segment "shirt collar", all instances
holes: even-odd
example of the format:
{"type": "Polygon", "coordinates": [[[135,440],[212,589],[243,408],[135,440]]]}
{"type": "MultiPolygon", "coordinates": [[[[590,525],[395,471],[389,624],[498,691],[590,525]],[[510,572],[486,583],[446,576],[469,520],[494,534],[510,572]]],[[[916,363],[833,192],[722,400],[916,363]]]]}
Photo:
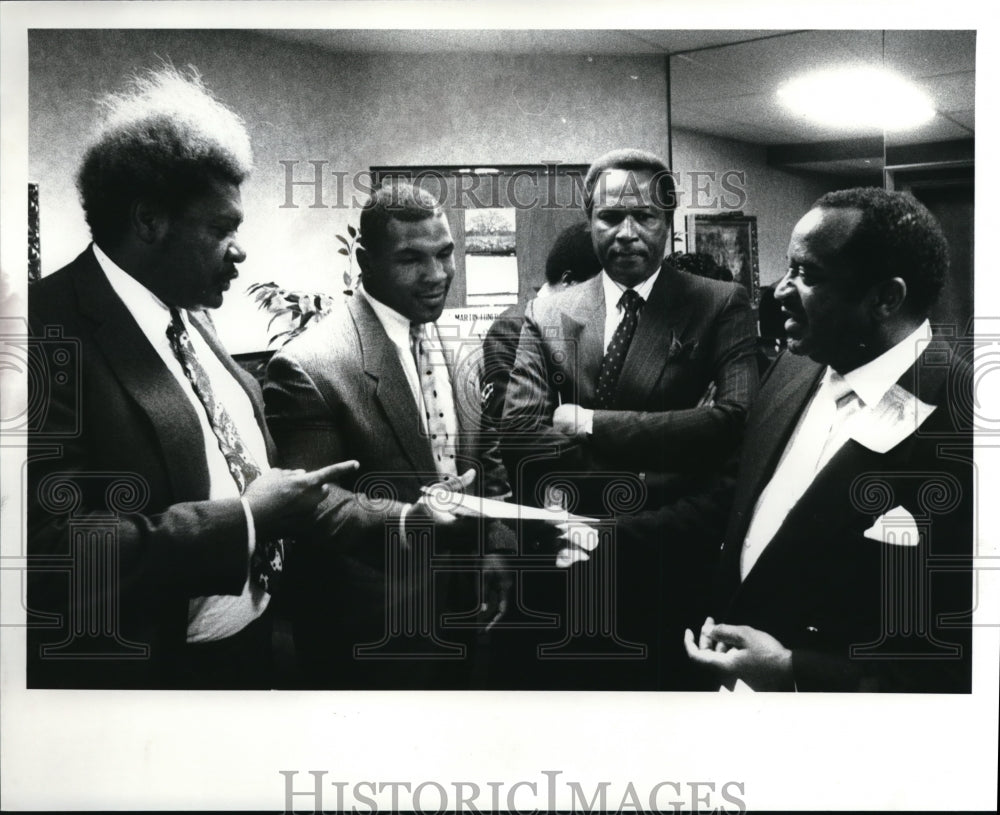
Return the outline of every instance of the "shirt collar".
{"type": "MultiPolygon", "coordinates": [[[[128,310],[147,335],[154,336],[164,335],[165,329],[171,320],[169,307],[150,290],[115,263],[97,244],[93,242],[92,247],[96,259],[115,293],[123,302],[128,310]]],[[[179,309],[183,319],[185,310],[179,309]]]]}
{"type": "Polygon", "coordinates": [[[368,302],[392,343],[397,347],[408,351],[410,347],[410,320],[371,295],[364,289],[363,285],[359,285],[358,293],[368,302]]]}
{"type": "MultiPolygon", "coordinates": [[[[926,340],[931,339],[930,321],[924,320],[921,325],[901,341],[875,359],[843,375],[852,389],[861,399],[865,405],[877,405],[885,395],[907,370],[912,367],[927,346],[926,340]]],[[[831,374],[828,367],[827,377],[831,374]]]]}
{"type": "MultiPolygon", "coordinates": [[[[623,286],[612,279],[606,271],[602,271],[601,276],[606,306],[608,310],[616,308],[621,297],[627,287],[623,286]]],[[[658,268],[654,273],[641,283],[631,288],[646,302],[660,272],[658,268]]]]}

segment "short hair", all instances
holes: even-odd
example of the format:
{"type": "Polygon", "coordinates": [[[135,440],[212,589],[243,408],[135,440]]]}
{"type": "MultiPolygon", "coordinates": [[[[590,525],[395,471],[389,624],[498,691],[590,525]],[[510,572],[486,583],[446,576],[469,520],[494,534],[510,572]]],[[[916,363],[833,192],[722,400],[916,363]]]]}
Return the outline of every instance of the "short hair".
{"type": "Polygon", "coordinates": [[[577,283],[591,278],[601,271],[602,265],[593,249],[592,236],[587,222],[581,222],[565,229],[559,234],[546,259],[545,277],[548,283],[554,285],[562,281],[565,273],[569,271],[569,276],[565,279],[569,282],[577,283]]]}
{"type": "Polygon", "coordinates": [[[386,181],[379,189],[374,191],[364,205],[359,218],[360,235],[358,239],[366,251],[377,253],[385,241],[389,220],[394,219],[405,222],[418,222],[442,213],[442,208],[437,198],[425,190],[408,182],[395,178],[386,181]]]}
{"type": "Polygon", "coordinates": [[[907,283],[907,293],[904,305],[919,316],[926,316],[936,301],[947,277],[949,266],[949,252],[947,242],[938,222],[925,206],[908,193],[868,187],[836,191],[823,195],[813,204],[813,209],[858,209],[863,217],[843,248],[844,259],[854,269],[854,282],[860,287],[867,287],[879,281],[899,277],[907,283]]]}
{"type": "Polygon", "coordinates": [[[170,64],[134,75],[121,92],[108,94],[98,101],[104,112],[96,133],[86,150],[75,181],[93,238],[99,244],[117,240],[126,231],[130,204],[138,198],[147,198],[175,213],[218,177],[239,185],[251,171],[253,160],[249,137],[243,119],[211,94],[192,65],[183,73],[170,64]]]}
{"type": "Polygon", "coordinates": [[[591,164],[584,179],[584,208],[589,219],[592,211],[594,191],[603,173],[613,169],[650,172],[656,182],[653,204],[668,215],[676,208],[675,182],[670,170],[664,161],[654,154],[636,149],[618,149],[602,155],[591,164]]]}
{"type": "Polygon", "coordinates": [[[730,271],[719,264],[711,254],[700,252],[693,253],[675,252],[666,257],[667,262],[677,269],[705,278],[728,282],[732,282],[734,278],[730,271]]]}

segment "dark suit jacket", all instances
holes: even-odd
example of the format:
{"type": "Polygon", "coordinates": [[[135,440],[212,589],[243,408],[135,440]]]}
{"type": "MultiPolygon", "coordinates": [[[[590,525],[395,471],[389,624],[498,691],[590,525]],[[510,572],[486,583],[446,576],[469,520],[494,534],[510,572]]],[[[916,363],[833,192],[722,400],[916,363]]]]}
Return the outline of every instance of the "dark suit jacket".
{"type": "MultiPolygon", "coordinates": [[[[444,573],[400,580],[386,573],[386,553],[397,546],[386,538],[396,529],[402,507],[421,498],[420,488],[438,481],[429,441],[423,433],[416,405],[393,346],[368,302],[360,296],[339,307],[282,349],[269,363],[264,393],[268,418],[283,466],[312,468],[341,460],[358,459],[361,468],[321,505],[308,553],[300,547],[299,570],[289,573],[297,605],[296,642],[314,678],[331,687],[420,687],[433,680],[425,664],[355,660],[353,646],[378,641],[385,635],[387,615],[435,596],[440,603],[446,602],[443,591],[431,591],[432,580],[444,584],[444,573]]],[[[470,467],[478,471],[474,488],[489,497],[507,494],[506,479],[498,457],[480,439],[479,355],[458,353],[451,367],[459,426],[457,469],[460,474],[470,467]]],[[[479,527],[463,521],[452,532],[436,529],[435,553],[451,551],[473,557],[481,552],[481,545],[510,548],[509,532],[496,525],[479,527]]]]}
{"type": "Polygon", "coordinates": [[[739,573],[740,550],[757,500],[771,477],[790,436],[821,377],[823,367],[804,357],[783,353],[765,377],[758,402],[750,414],[716,589],[716,620],[750,626],[767,632],[792,650],[795,679],[798,690],[857,691],[969,691],[971,643],[968,615],[971,609],[972,497],[971,435],[969,419],[961,414],[971,403],[971,370],[956,347],[937,339],[897,384],[937,408],[923,424],[886,453],[877,453],[850,439],[817,475],[741,584],[739,573]],[[882,515],[899,506],[910,512],[923,533],[916,547],[869,540],[863,533],[882,515]],[[912,627],[912,636],[903,636],[899,629],[912,627]]]}
{"type": "MultiPolygon", "coordinates": [[[[687,668],[681,647],[681,629],[704,610],[719,539],[705,536],[702,527],[717,514],[718,472],[741,440],[744,420],[758,383],[754,318],[743,287],[693,276],[665,264],[644,306],[623,366],[612,409],[595,411],[592,436],[584,442],[569,442],[550,425],[559,402],[591,407],[602,360],[606,302],[600,276],[529,304],[506,397],[502,448],[517,500],[527,504],[541,500],[548,482],[570,483],[569,492],[578,499],[570,508],[583,514],[616,517],[614,545],[601,545],[591,556],[591,562],[570,570],[594,575],[588,590],[592,595],[614,569],[617,597],[614,620],[617,635],[651,647],[645,663],[594,662],[563,673],[554,683],[564,687],[578,676],[591,676],[584,688],[679,688],[683,684],[678,671],[687,668]],[[700,402],[713,382],[717,391],[712,405],[700,402]]],[[[537,589],[539,607],[551,596],[562,602],[558,583],[537,589]]],[[[555,674],[559,671],[540,664],[541,672],[555,674]]]]}
{"type": "MultiPolygon", "coordinates": [[[[189,597],[240,593],[247,577],[248,547],[245,515],[239,499],[208,501],[209,479],[198,417],[182,390],[107,281],[90,248],[68,266],[32,285],[28,293],[33,362],[28,394],[37,411],[29,443],[28,490],[29,619],[28,687],[163,687],[171,684],[168,674],[172,656],[185,642],[189,597]],[[73,635],[93,627],[100,636],[73,635]],[[38,648],[60,645],[43,658],[38,648]]],[[[245,388],[270,451],[259,387],[225,352],[205,315],[191,314],[191,320],[229,371],[245,388]]]]}
{"type": "MultiPolygon", "coordinates": [[[[665,264],[643,309],[621,373],[613,408],[595,411],[592,437],[582,444],[569,443],[551,428],[551,417],[559,402],[592,407],[596,380],[603,357],[605,306],[601,276],[529,305],[507,394],[502,448],[508,471],[523,500],[531,501],[536,472],[559,470],[586,474],[617,472],[643,477],[648,498],[630,511],[659,507],[702,489],[699,477],[713,474],[737,448],[758,379],[755,357],[755,325],[746,293],[742,286],[695,277],[665,264]],[[711,383],[717,387],[713,405],[699,405],[711,383]]],[[[579,507],[583,511],[607,515],[607,507],[593,504],[579,507]]]]}

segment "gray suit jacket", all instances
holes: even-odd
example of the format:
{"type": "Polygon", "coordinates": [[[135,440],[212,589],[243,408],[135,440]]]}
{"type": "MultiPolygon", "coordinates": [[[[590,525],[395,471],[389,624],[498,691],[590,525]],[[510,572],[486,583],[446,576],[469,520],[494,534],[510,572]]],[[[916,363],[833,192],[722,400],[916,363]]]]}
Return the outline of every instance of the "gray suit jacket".
{"type": "MultiPolygon", "coordinates": [[[[297,641],[306,655],[347,674],[352,668],[353,646],[383,636],[386,615],[408,603],[420,603],[433,594],[439,604],[446,601],[428,573],[413,581],[398,582],[385,568],[402,507],[421,498],[421,488],[439,480],[428,439],[422,430],[417,407],[391,341],[367,301],[357,296],[332,312],[277,353],[269,364],[264,392],[268,421],[275,438],[280,466],[311,469],[337,461],[357,459],[361,468],[319,506],[310,546],[299,546],[299,571],[288,576],[297,585],[297,641]]],[[[500,497],[509,491],[501,462],[482,440],[479,417],[478,355],[457,353],[450,369],[460,430],[456,463],[459,474],[471,467],[477,472],[474,489],[490,497],[500,497]]],[[[488,550],[511,548],[510,533],[498,524],[459,523],[453,531],[435,530],[437,548],[474,557],[488,550]]]]}

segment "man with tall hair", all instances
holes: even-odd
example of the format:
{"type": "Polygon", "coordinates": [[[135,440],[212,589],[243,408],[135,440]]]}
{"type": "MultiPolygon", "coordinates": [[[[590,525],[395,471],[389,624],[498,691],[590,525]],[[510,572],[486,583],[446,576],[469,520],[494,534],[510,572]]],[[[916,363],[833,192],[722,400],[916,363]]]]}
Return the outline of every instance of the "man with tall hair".
{"type": "Polygon", "coordinates": [[[717,471],[739,445],[746,413],[757,386],[754,321],[746,291],[740,286],[688,275],[663,262],[671,241],[675,191],[673,177],[663,160],[639,150],[615,150],[594,161],[584,180],[584,202],[594,249],[604,269],[596,278],[529,305],[506,398],[503,451],[518,502],[544,501],[558,484],[574,512],[616,520],[614,546],[571,546],[560,552],[558,563],[593,576],[589,599],[602,604],[601,591],[618,593],[604,611],[606,632],[646,648],[646,659],[619,662],[612,659],[566,660],[567,670],[541,670],[574,687],[677,688],[684,666],[683,651],[668,638],[699,593],[694,590],[709,571],[713,547],[694,545],[717,471]],[[712,404],[702,404],[702,397],[713,382],[717,389],[712,404]]]}
{"type": "Polygon", "coordinates": [[[710,669],[725,687],[748,686],[753,690],[968,692],[971,686],[972,527],[971,365],[955,335],[932,336],[928,315],[948,277],[948,247],[939,226],[927,209],[908,194],[863,187],[823,195],[793,229],[788,251],[788,270],[774,292],[785,318],[788,347],[765,376],[757,406],[751,411],[720,564],[713,608],[698,635],[688,630],[684,638],[691,660],[710,669]]]}
{"type": "Polygon", "coordinates": [[[29,314],[34,355],[44,374],[29,381],[32,402],[43,406],[29,442],[28,491],[29,620],[28,685],[32,687],[271,688],[270,594],[282,575],[285,536],[309,517],[335,476],[353,465],[335,465],[314,473],[269,469],[271,441],[266,429],[259,386],[225,353],[206,310],[219,307],[245,255],[235,235],[243,217],[239,188],[253,164],[249,139],[241,118],[211,95],[193,69],[188,75],[168,66],[136,77],[127,90],[104,99],[105,116],[81,163],[77,183],[94,242],[70,264],[30,287],[29,314]]]}
{"type": "Polygon", "coordinates": [[[362,280],[357,294],[280,351],[269,364],[264,392],[268,419],[284,466],[320,467],[348,456],[362,462],[348,494],[332,496],[318,511],[308,556],[288,578],[294,582],[295,640],[310,686],[357,689],[467,687],[476,680],[472,632],[503,615],[504,593],[496,553],[513,548],[512,533],[498,522],[458,517],[425,496],[424,490],[445,482],[452,489],[498,498],[509,492],[500,458],[481,439],[479,368],[478,344],[458,344],[438,325],[454,273],[454,243],[445,214],[433,195],[399,180],[375,191],[361,212],[358,260],[362,280]],[[443,621],[446,612],[464,619],[443,621]]]}

